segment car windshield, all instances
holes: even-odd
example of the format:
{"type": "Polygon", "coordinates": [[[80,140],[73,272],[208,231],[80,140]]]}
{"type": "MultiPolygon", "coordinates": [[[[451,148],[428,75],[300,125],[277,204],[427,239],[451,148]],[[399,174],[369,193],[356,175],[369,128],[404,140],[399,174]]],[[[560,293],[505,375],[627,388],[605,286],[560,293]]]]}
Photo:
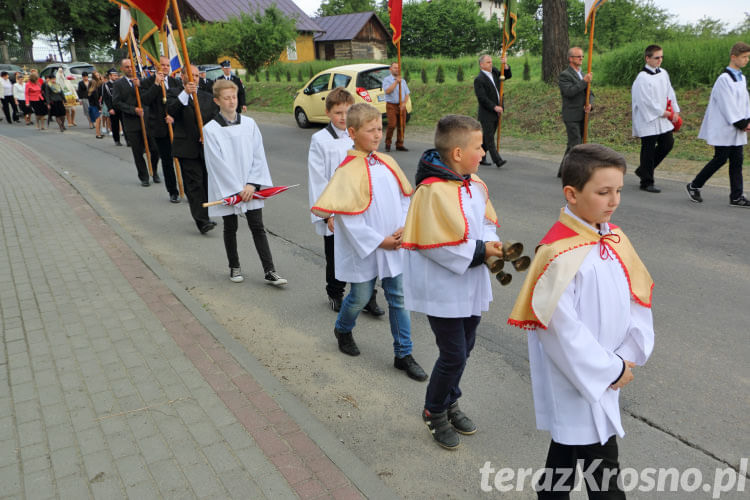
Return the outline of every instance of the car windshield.
{"type": "Polygon", "coordinates": [[[215,80],[223,75],[223,70],[219,67],[215,68],[209,69],[206,70],[206,78],[211,80],[215,80]]]}
{"type": "Polygon", "coordinates": [[[383,79],[390,74],[390,72],[388,67],[384,67],[378,68],[372,70],[364,71],[358,74],[356,87],[363,87],[368,90],[381,89],[383,79]]]}
{"type": "Polygon", "coordinates": [[[94,72],[96,69],[93,65],[90,65],[86,66],[75,66],[70,68],[69,71],[71,74],[80,75],[84,72],[86,72],[90,74],[94,72]]]}
{"type": "Polygon", "coordinates": [[[60,67],[48,67],[43,70],[39,75],[45,78],[54,73],[56,73],[59,68],[60,67]]]}

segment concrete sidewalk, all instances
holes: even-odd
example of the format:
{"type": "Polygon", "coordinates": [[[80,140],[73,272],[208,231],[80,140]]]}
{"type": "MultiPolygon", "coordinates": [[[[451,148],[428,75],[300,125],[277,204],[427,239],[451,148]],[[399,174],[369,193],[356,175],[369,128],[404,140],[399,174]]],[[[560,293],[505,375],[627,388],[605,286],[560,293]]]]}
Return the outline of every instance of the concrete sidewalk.
{"type": "Polygon", "coordinates": [[[47,160],[16,141],[0,136],[0,325],[0,498],[180,498],[392,498],[396,495],[330,433],[175,282],[133,239],[111,220],[105,221],[103,210],[76,190],[47,160]]]}

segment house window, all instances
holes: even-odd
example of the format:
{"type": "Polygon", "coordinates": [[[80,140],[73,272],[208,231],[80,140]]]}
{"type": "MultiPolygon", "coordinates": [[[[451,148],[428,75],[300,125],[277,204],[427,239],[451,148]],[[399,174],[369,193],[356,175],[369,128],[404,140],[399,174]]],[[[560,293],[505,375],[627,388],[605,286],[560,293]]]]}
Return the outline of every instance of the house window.
{"type": "Polygon", "coordinates": [[[288,45],[287,50],[287,60],[292,61],[296,61],[298,57],[297,54],[296,40],[294,40],[288,45]]]}

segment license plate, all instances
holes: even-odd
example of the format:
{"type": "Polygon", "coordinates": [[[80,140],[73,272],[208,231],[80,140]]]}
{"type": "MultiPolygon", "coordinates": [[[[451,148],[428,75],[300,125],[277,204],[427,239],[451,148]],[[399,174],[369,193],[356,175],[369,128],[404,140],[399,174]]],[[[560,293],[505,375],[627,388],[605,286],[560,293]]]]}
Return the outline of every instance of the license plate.
{"type": "Polygon", "coordinates": [[[385,100],[385,94],[382,94],[377,97],[378,102],[384,102],[385,100]]]}

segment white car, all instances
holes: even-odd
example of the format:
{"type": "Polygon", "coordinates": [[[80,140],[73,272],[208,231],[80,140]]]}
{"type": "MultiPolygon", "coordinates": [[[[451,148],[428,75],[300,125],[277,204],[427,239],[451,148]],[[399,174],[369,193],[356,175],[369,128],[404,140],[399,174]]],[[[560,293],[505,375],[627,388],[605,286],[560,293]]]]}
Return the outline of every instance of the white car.
{"type": "Polygon", "coordinates": [[[40,72],[40,76],[46,80],[51,74],[56,73],[58,69],[62,68],[64,77],[73,85],[73,88],[77,88],[78,83],[82,78],[82,73],[86,72],[90,75],[96,70],[95,66],[89,63],[81,62],[72,62],[70,63],[54,63],[47,66],[40,72]]]}

